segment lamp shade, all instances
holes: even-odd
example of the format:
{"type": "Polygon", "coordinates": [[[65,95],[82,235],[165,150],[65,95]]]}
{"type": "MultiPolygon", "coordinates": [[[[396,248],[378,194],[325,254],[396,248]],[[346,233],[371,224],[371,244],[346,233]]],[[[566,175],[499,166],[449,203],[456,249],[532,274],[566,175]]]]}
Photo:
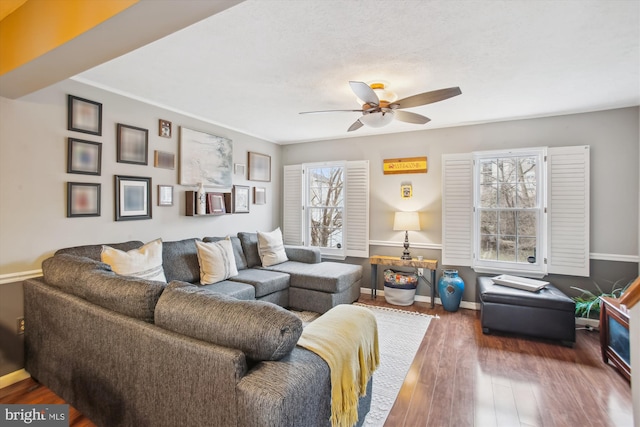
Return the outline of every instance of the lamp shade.
{"type": "Polygon", "coordinates": [[[419,215],[418,212],[395,212],[393,230],[400,231],[419,231],[420,229],[419,215]]]}
{"type": "Polygon", "coordinates": [[[370,127],[377,128],[385,126],[389,124],[393,121],[394,117],[394,111],[386,111],[384,112],[380,112],[366,113],[361,116],[359,120],[364,124],[370,127]]]}

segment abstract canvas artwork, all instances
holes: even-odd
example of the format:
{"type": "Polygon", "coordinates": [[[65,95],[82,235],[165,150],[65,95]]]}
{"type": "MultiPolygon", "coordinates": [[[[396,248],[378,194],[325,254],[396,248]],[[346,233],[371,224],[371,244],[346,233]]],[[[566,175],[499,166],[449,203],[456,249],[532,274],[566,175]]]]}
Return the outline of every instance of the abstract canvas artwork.
{"type": "Polygon", "coordinates": [[[202,182],[206,186],[225,188],[231,188],[232,184],[233,160],[233,147],[230,139],[180,127],[180,185],[195,186],[202,182]]]}

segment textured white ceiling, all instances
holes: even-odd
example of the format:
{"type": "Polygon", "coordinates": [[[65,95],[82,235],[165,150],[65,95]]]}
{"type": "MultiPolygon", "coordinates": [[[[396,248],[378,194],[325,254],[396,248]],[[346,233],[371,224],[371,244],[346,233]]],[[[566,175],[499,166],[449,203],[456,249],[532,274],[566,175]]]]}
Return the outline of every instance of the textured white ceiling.
{"type": "Polygon", "coordinates": [[[640,1],[496,1],[388,1],[376,0],[310,1],[249,0],[139,49],[76,76],[77,79],[277,143],[289,143],[396,132],[608,109],[640,105],[640,1]],[[349,80],[366,81],[385,80],[400,98],[445,87],[460,86],[462,95],[447,100],[409,110],[432,118],[426,126],[397,122],[379,130],[366,127],[347,134],[347,128],[359,117],[359,113],[299,115],[300,111],[360,108],[348,84],[349,80]]]}

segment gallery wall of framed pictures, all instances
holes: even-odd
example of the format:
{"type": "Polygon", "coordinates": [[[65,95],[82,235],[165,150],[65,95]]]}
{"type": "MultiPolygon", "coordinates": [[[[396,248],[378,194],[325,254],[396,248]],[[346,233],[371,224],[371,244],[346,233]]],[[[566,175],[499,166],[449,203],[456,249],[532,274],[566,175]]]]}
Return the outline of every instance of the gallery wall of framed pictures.
{"type": "MultiPolygon", "coordinates": [[[[157,139],[145,124],[137,123],[103,122],[103,106],[102,102],[67,94],[67,134],[66,173],[86,176],[84,180],[69,179],[66,186],[67,218],[101,217],[102,197],[103,180],[103,159],[107,156],[110,171],[113,175],[113,191],[114,221],[124,221],[152,219],[152,210],[154,196],[158,207],[169,208],[177,205],[174,200],[174,184],[192,189],[202,183],[209,188],[207,194],[223,195],[222,199],[209,201],[225,204],[214,212],[220,214],[250,214],[250,205],[267,205],[266,186],[237,185],[250,181],[271,182],[271,155],[250,151],[246,151],[246,163],[233,163],[233,142],[228,138],[191,129],[180,125],[175,130],[172,121],[157,118],[157,139]],[[157,168],[175,172],[174,177],[153,187],[153,182],[147,167],[157,168]],[[113,126],[115,139],[112,132],[105,132],[109,140],[103,140],[103,126],[113,126]],[[164,139],[172,139],[177,136],[177,144],[166,144],[164,139]],[[160,149],[150,150],[151,145],[155,145],[160,149]]],[[[155,175],[165,173],[158,171],[155,175]]]]}

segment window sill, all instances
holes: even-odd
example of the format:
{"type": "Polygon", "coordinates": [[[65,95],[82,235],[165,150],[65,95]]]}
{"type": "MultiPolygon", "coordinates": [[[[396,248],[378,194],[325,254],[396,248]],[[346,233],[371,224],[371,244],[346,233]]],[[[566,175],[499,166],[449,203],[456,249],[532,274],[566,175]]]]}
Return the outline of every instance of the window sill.
{"type": "Polygon", "coordinates": [[[493,268],[477,266],[471,267],[476,273],[491,274],[506,274],[524,277],[535,278],[539,279],[545,277],[547,273],[540,271],[522,270],[502,268],[493,268]]]}

